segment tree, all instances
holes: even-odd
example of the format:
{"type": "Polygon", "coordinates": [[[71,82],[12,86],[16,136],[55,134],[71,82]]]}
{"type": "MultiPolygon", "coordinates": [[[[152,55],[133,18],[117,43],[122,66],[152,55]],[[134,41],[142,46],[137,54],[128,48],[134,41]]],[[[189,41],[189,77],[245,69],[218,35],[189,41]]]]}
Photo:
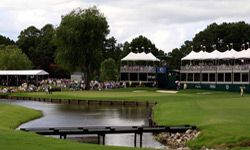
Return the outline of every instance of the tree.
{"type": "Polygon", "coordinates": [[[21,32],[18,38],[17,44],[33,63],[35,67],[36,68],[43,69],[49,72],[51,77],[63,77],[68,76],[68,71],[62,69],[62,68],[55,64],[55,58],[57,46],[56,47],[55,36],[56,32],[54,27],[50,24],[46,24],[45,26],[40,29],[35,28],[37,27],[31,26],[21,32]],[[65,72],[64,74],[62,73],[65,72]]]}
{"type": "Polygon", "coordinates": [[[115,60],[111,58],[109,58],[105,60],[101,63],[100,74],[100,79],[103,81],[116,81],[118,78],[118,70],[115,60]]]}
{"type": "Polygon", "coordinates": [[[1,46],[0,49],[0,69],[3,70],[16,70],[27,69],[31,69],[32,67],[32,63],[24,53],[22,53],[22,51],[15,46],[1,46]]]}
{"type": "Polygon", "coordinates": [[[41,33],[39,42],[36,48],[36,65],[38,68],[42,68],[46,70],[50,70],[50,67],[48,67],[52,64],[54,64],[55,55],[57,47],[56,48],[55,37],[55,30],[52,24],[46,24],[40,31],[41,33]]]}
{"type": "Polygon", "coordinates": [[[225,51],[230,48],[231,50],[232,46],[231,43],[233,43],[233,48],[238,51],[242,49],[242,44],[246,44],[245,43],[250,41],[250,25],[244,22],[238,22],[234,23],[225,23],[219,24],[213,23],[207,26],[207,28],[200,32],[196,34],[192,41],[185,41],[183,45],[179,48],[173,49],[172,52],[168,53],[169,58],[169,66],[172,68],[176,68],[176,69],[180,68],[180,66],[181,58],[185,56],[192,51],[192,48],[194,51],[207,50],[205,51],[209,52],[213,51],[216,47],[219,51],[225,51]]]}
{"type": "Polygon", "coordinates": [[[104,42],[103,46],[103,50],[102,54],[103,56],[103,60],[110,58],[113,58],[116,62],[120,61],[121,57],[121,46],[120,44],[116,44],[117,41],[116,40],[114,37],[113,37],[106,39],[104,42]]]}
{"type": "Polygon", "coordinates": [[[249,41],[250,39],[250,25],[245,23],[246,22],[238,22],[234,23],[225,23],[219,24],[219,25],[215,23],[208,25],[206,29],[196,34],[192,42],[193,42],[194,50],[198,51],[201,49],[201,45],[205,46],[206,51],[211,52],[214,48],[211,46],[216,45],[218,50],[222,51],[226,51],[228,49],[227,44],[231,49],[230,43],[233,43],[233,48],[237,50],[241,50],[242,46],[242,44],[249,41]]]}
{"type": "Polygon", "coordinates": [[[0,35],[0,45],[14,45],[15,43],[15,42],[7,37],[0,35]]]}
{"type": "Polygon", "coordinates": [[[155,44],[154,44],[147,38],[141,35],[140,36],[133,39],[130,43],[126,42],[124,44],[124,48],[122,54],[123,57],[127,55],[128,53],[132,51],[133,52],[138,53],[136,52],[141,52],[145,51],[143,52],[148,53],[150,52],[156,56],[156,57],[163,54],[164,56],[164,52],[163,51],[158,49],[159,48],[156,48],[155,44]]]}
{"type": "Polygon", "coordinates": [[[33,26],[31,26],[26,29],[22,31],[18,37],[18,39],[17,44],[28,57],[34,64],[35,65],[37,65],[36,61],[37,57],[36,50],[37,46],[40,42],[40,37],[41,33],[40,30],[33,26]]]}
{"type": "Polygon", "coordinates": [[[58,63],[65,66],[73,71],[79,69],[84,73],[86,88],[88,91],[90,81],[94,74],[94,72],[99,70],[101,60],[102,56],[102,49],[103,43],[106,37],[109,32],[109,27],[106,19],[102,13],[101,14],[95,6],[87,9],[80,9],[74,10],[65,16],[63,16],[60,25],[57,29],[57,33],[56,33],[58,48],[56,59],[58,63]]]}

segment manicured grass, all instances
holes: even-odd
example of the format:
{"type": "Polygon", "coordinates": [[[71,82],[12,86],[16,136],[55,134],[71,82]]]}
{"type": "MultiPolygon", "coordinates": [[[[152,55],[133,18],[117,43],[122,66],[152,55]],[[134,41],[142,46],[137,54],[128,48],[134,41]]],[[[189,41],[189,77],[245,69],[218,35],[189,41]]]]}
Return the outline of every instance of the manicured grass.
{"type": "Polygon", "coordinates": [[[139,89],[123,89],[121,90],[95,91],[69,92],[55,92],[51,95],[47,95],[44,93],[22,93],[14,94],[14,96],[42,97],[45,98],[79,99],[118,100],[139,100],[143,101],[146,100],[157,101],[158,103],[154,110],[154,120],[161,125],[181,125],[185,124],[196,125],[201,130],[202,134],[196,139],[188,143],[188,145],[195,149],[201,148],[202,146],[222,148],[226,145],[240,145],[245,148],[241,142],[250,142],[250,95],[245,95],[240,97],[239,93],[196,90],[190,90],[182,91],[176,94],[155,93],[155,89],[140,89],[146,91],[132,92],[139,89]]]}
{"type": "Polygon", "coordinates": [[[41,116],[41,112],[33,110],[19,106],[4,104],[0,104],[0,150],[127,150],[132,149],[134,148],[120,147],[108,146],[104,146],[92,144],[85,144],[66,140],[62,140],[53,138],[45,137],[31,133],[30,133],[14,130],[17,126],[24,122],[41,116]]]}

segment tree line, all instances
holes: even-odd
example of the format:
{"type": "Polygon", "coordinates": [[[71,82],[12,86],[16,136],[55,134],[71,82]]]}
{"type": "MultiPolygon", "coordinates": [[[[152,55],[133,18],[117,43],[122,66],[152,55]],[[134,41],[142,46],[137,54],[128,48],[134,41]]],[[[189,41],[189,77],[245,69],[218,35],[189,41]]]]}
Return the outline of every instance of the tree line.
{"type": "Polygon", "coordinates": [[[0,36],[0,69],[43,69],[49,72],[51,77],[61,78],[65,77],[69,77],[70,73],[77,70],[83,72],[87,83],[92,79],[97,77],[101,80],[114,80],[118,79],[120,60],[130,52],[152,52],[154,55],[162,60],[161,65],[166,65],[173,69],[180,69],[180,59],[188,54],[191,50],[198,51],[202,49],[207,51],[211,51],[216,48],[221,51],[228,49],[230,43],[233,43],[233,47],[237,50],[242,49],[242,43],[250,42],[250,25],[244,22],[228,23],[217,24],[215,23],[208,25],[206,29],[196,34],[193,39],[189,41],[185,41],[183,45],[179,48],[175,48],[170,52],[166,54],[163,50],[158,49],[150,39],[141,35],[135,38],[131,42],[117,43],[116,37],[108,37],[110,29],[105,16],[95,6],[87,9],[76,9],[62,17],[61,22],[58,27],[54,27],[52,24],[48,24],[39,29],[34,26],[31,26],[21,31],[16,42],[4,36],[0,36]],[[20,58],[20,61],[13,61],[18,59],[16,58],[20,58]]]}

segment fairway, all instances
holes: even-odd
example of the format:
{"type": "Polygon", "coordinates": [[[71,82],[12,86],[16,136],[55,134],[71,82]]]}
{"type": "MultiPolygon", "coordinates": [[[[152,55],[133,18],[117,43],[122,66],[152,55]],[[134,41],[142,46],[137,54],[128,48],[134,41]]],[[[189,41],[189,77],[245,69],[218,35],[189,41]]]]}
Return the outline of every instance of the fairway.
{"type": "Polygon", "coordinates": [[[125,89],[101,91],[64,92],[55,92],[51,95],[43,93],[23,93],[11,94],[14,96],[40,97],[47,98],[49,97],[65,99],[69,98],[74,99],[85,99],[92,100],[90,99],[107,100],[130,100],[143,101],[147,100],[152,101],[157,101],[158,103],[154,109],[153,118],[160,125],[181,125],[185,124],[196,125],[201,131],[201,135],[196,139],[188,143],[188,146],[195,148],[200,148],[203,146],[209,147],[224,148],[225,146],[234,147],[237,145],[246,146],[242,142],[250,142],[250,122],[249,118],[250,110],[250,95],[245,95],[240,97],[239,93],[223,92],[196,90],[191,90],[181,91],[176,94],[159,93],[155,91],[157,89],[146,89],[141,92],[132,92],[139,89],[125,89]]]}

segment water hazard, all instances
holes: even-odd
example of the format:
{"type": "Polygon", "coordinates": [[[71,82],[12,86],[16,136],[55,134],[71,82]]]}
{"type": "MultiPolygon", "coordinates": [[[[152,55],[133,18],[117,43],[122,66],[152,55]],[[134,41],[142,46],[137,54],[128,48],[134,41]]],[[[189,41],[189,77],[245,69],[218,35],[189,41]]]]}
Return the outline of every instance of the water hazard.
{"type": "MultiPolygon", "coordinates": [[[[89,106],[83,105],[76,105],[58,104],[41,102],[13,100],[1,100],[1,102],[15,104],[20,105],[42,111],[44,116],[43,117],[29,122],[21,125],[19,128],[44,127],[68,127],[101,126],[135,126],[148,125],[148,119],[149,109],[144,106],[135,107],[137,106],[112,106],[90,105],[89,106]]],[[[113,135],[106,135],[106,139],[105,143],[106,145],[127,146],[134,147],[134,134],[115,134],[113,135]]],[[[143,147],[159,148],[163,147],[159,142],[155,141],[151,133],[143,134],[143,147]]],[[[96,136],[90,135],[92,136],[69,136],[70,139],[76,140],[80,140],[86,142],[96,143],[97,139],[96,136]]]]}

